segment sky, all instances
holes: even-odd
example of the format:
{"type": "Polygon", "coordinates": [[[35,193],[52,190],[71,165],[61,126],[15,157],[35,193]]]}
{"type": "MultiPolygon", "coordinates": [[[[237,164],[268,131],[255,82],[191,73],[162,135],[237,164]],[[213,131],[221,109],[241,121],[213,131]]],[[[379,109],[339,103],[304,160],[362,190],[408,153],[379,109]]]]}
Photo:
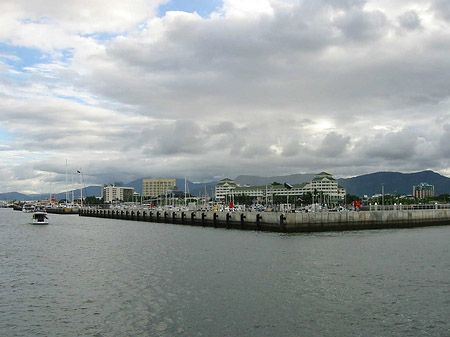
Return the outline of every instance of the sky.
{"type": "Polygon", "coordinates": [[[174,177],[203,182],[245,174],[267,176],[327,171],[337,177],[347,177],[381,171],[415,172],[430,169],[450,177],[450,2],[446,0],[195,0],[87,0],[71,1],[49,0],[1,0],[0,5],[0,192],[43,193],[65,191],[70,184],[104,184],[118,181],[127,182],[144,177],[174,177]]]}

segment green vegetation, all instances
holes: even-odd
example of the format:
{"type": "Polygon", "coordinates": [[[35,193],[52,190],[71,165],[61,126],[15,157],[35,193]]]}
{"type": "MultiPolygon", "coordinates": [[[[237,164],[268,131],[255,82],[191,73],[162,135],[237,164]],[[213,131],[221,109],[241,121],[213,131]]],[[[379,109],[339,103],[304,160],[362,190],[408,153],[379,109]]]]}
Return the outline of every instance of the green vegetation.
{"type": "Polygon", "coordinates": [[[97,197],[93,196],[89,196],[84,199],[84,204],[87,205],[96,205],[103,204],[104,202],[103,198],[99,199],[97,197]]]}
{"type": "MultiPolygon", "coordinates": [[[[450,203],[450,195],[445,193],[437,196],[424,198],[425,199],[420,199],[406,198],[399,195],[388,194],[384,195],[384,204],[387,205],[400,204],[404,205],[425,204],[436,203],[434,202],[443,203],[450,203]]],[[[383,204],[382,196],[378,196],[378,197],[369,199],[369,202],[372,203],[383,204]]]]}

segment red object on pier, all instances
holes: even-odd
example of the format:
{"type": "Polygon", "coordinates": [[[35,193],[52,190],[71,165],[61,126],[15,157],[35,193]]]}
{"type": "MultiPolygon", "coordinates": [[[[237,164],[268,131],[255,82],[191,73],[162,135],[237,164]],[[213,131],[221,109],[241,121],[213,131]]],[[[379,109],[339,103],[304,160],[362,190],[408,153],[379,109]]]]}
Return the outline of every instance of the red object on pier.
{"type": "Polygon", "coordinates": [[[361,201],[354,201],[354,207],[357,208],[361,208],[361,201]]]}
{"type": "Polygon", "coordinates": [[[229,206],[230,209],[234,208],[234,206],[233,202],[231,202],[230,201],[229,206]]]}

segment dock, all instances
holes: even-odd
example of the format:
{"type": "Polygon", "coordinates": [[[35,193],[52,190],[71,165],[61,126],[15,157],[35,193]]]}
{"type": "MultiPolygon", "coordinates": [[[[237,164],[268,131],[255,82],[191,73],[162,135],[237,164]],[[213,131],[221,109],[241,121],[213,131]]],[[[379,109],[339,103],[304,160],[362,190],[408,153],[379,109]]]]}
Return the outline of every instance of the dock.
{"type": "Polygon", "coordinates": [[[372,229],[401,228],[446,225],[450,225],[450,209],[391,210],[359,211],[329,212],[302,212],[296,213],[274,212],[231,212],[209,211],[172,211],[150,210],[120,210],[83,208],[79,212],[79,216],[104,218],[173,224],[234,229],[293,233],[302,232],[334,231],[372,229]]]}

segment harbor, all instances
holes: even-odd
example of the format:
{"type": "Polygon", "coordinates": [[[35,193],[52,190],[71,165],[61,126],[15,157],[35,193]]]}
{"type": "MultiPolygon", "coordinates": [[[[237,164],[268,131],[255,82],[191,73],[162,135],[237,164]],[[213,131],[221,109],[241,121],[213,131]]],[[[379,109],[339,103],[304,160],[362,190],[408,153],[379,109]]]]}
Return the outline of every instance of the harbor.
{"type": "Polygon", "coordinates": [[[210,227],[235,229],[293,233],[300,232],[309,232],[355,230],[401,228],[446,225],[450,223],[450,205],[434,205],[434,208],[422,209],[402,209],[332,212],[328,211],[316,212],[252,212],[246,211],[242,212],[220,211],[155,210],[147,209],[108,209],[82,208],[78,211],[80,216],[106,218],[124,220],[210,227]]]}

